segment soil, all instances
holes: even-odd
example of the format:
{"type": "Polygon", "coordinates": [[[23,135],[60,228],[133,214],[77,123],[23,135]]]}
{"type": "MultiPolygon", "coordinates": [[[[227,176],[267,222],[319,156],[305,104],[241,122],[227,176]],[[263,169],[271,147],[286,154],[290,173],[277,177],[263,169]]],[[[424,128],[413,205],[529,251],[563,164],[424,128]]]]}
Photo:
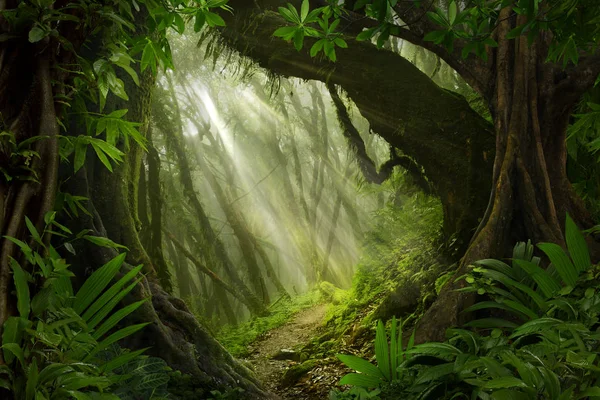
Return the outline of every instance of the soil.
{"type": "Polygon", "coordinates": [[[328,398],[329,391],[334,388],[339,380],[348,370],[336,360],[330,358],[313,360],[310,363],[310,370],[296,381],[289,384],[283,384],[283,378],[287,370],[299,366],[306,356],[301,354],[301,350],[311,339],[320,335],[323,330],[323,321],[327,306],[323,304],[301,311],[286,324],[266,333],[256,342],[249,347],[250,355],[246,360],[251,365],[258,377],[269,391],[279,396],[283,400],[324,400],[328,398]],[[274,354],[281,354],[283,350],[289,358],[295,358],[295,360],[285,360],[273,359],[274,354]]]}

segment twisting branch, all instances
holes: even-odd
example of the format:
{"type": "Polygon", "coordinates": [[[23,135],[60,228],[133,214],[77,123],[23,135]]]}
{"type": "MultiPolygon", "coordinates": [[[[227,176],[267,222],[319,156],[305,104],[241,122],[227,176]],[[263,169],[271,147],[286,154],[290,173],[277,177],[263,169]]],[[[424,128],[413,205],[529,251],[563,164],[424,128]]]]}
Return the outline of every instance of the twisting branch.
{"type": "Polygon", "coordinates": [[[416,184],[427,193],[431,193],[431,187],[418,165],[409,157],[397,155],[395,150],[392,146],[390,153],[390,159],[381,165],[378,172],[373,160],[367,154],[365,145],[360,134],[352,122],[347,110],[334,85],[332,84],[326,84],[331,95],[343,133],[348,141],[351,148],[356,154],[359,167],[366,180],[371,183],[380,184],[387,180],[392,174],[394,167],[401,166],[405,168],[415,179],[416,184]]]}
{"type": "Polygon", "coordinates": [[[556,86],[555,93],[561,93],[561,101],[569,107],[579,100],[581,95],[593,87],[600,74],[600,47],[596,53],[580,59],[578,65],[567,69],[565,74],[560,66],[554,66],[555,74],[558,79],[563,78],[556,86]]]}

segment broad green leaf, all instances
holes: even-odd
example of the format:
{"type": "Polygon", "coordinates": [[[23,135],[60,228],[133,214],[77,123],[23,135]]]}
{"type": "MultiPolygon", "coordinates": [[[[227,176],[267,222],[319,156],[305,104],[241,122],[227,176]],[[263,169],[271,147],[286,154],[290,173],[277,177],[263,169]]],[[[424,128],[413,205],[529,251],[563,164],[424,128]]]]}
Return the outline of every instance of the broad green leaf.
{"type": "Polygon", "coordinates": [[[26,215],[25,218],[26,225],[30,233],[35,241],[39,244],[43,246],[44,246],[42,239],[40,235],[34,225],[31,221],[26,215]]]}
{"type": "Polygon", "coordinates": [[[124,365],[143,354],[143,353],[150,348],[145,348],[138,350],[125,353],[113,358],[101,366],[103,373],[108,373],[124,365]]]}
{"type": "Polygon", "coordinates": [[[437,380],[443,377],[454,373],[454,362],[453,362],[432,366],[426,369],[421,373],[419,375],[415,382],[416,386],[417,385],[437,380]]]}
{"type": "Polygon", "coordinates": [[[591,260],[587,244],[583,235],[571,217],[567,213],[565,231],[565,235],[568,251],[579,273],[586,270],[591,266],[591,260]]]}
{"type": "Polygon", "coordinates": [[[356,356],[350,355],[337,354],[336,357],[341,361],[348,367],[356,371],[376,378],[385,379],[385,376],[380,369],[372,364],[366,360],[356,356]]]}
{"type": "Polygon", "coordinates": [[[87,147],[88,143],[81,135],[75,140],[74,163],[74,172],[77,172],[84,165],[86,157],[87,147]]]}
{"type": "Polygon", "coordinates": [[[527,385],[521,380],[517,378],[510,376],[506,376],[502,377],[499,377],[486,382],[484,388],[491,389],[512,388],[513,387],[527,387],[527,385]]]}
{"type": "Polygon", "coordinates": [[[462,351],[456,347],[449,344],[445,343],[430,342],[417,345],[411,348],[407,347],[407,353],[414,354],[423,354],[432,355],[444,358],[452,358],[457,355],[462,353],[462,351]]]}
{"type": "MultiPolygon", "coordinates": [[[[19,317],[9,317],[5,322],[3,326],[2,339],[2,343],[5,344],[11,343],[20,344],[22,339],[23,332],[31,326],[31,322],[27,319],[19,317]]],[[[4,359],[8,365],[14,360],[14,354],[8,351],[4,351],[4,359]]]]}
{"type": "Polygon", "coordinates": [[[25,396],[25,400],[34,400],[36,392],[38,381],[39,371],[37,363],[37,359],[34,357],[28,367],[27,372],[27,378],[25,396]]]}
{"type": "Polygon", "coordinates": [[[148,42],[143,49],[141,61],[140,68],[142,72],[149,67],[152,67],[153,71],[156,67],[156,56],[151,42],[148,42]]]}
{"type": "Polygon", "coordinates": [[[375,343],[375,353],[378,367],[382,372],[387,380],[390,381],[391,379],[390,360],[389,349],[386,331],[382,321],[380,319],[377,324],[375,343]]]}
{"type": "Polygon", "coordinates": [[[11,353],[18,359],[20,363],[22,368],[25,369],[27,368],[27,363],[26,365],[23,350],[19,344],[15,343],[4,343],[2,346],[3,349],[11,353]]]}
{"type": "Polygon", "coordinates": [[[93,334],[93,339],[98,340],[109,331],[113,328],[123,319],[139,308],[141,306],[148,300],[146,299],[133,303],[128,305],[122,308],[113,314],[103,322],[93,334]]]}
{"type": "Polygon", "coordinates": [[[198,10],[195,16],[194,31],[196,32],[200,32],[205,24],[206,20],[206,18],[203,10],[199,9],[201,10],[198,10]]]}
{"type": "Polygon", "coordinates": [[[30,43],[35,43],[40,41],[46,37],[47,35],[46,31],[37,26],[34,26],[29,32],[28,38],[30,43]]]}
{"type": "Polygon", "coordinates": [[[457,5],[455,1],[451,1],[449,5],[448,12],[448,18],[451,25],[453,25],[456,19],[457,13],[457,5]]]}
{"type": "Polygon", "coordinates": [[[556,244],[552,243],[541,243],[537,245],[548,257],[556,270],[566,284],[574,287],[576,284],[578,276],[578,271],[562,248],[556,244]]]}
{"type": "Polygon", "coordinates": [[[30,297],[29,284],[27,274],[17,262],[16,260],[11,257],[9,262],[11,267],[13,271],[13,278],[16,290],[17,296],[17,308],[21,317],[27,319],[28,319],[30,311],[30,297]]]}
{"type": "Polygon", "coordinates": [[[81,315],[87,308],[102,292],[104,290],[120,269],[126,257],[126,253],[122,253],[94,272],[85,282],[77,293],[74,304],[74,309],[77,314],[81,315]]]}
{"type": "Polygon", "coordinates": [[[483,329],[502,328],[509,328],[513,329],[519,327],[516,323],[504,319],[496,318],[483,318],[467,322],[465,326],[483,329]]]}
{"type": "Polygon", "coordinates": [[[290,40],[293,36],[297,28],[298,27],[292,26],[285,26],[279,28],[275,31],[273,35],[277,37],[280,37],[286,40],[290,40]]]}
{"type": "Polygon", "coordinates": [[[109,239],[105,237],[88,235],[84,235],[83,238],[84,239],[99,246],[112,248],[117,249],[123,249],[128,250],[128,248],[122,245],[116,243],[109,239]]]}
{"type": "Polygon", "coordinates": [[[381,379],[370,376],[363,374],[351,373],[346,375],[340,380],[339,385],[349,385],[367,388],[375,388],[380,386],[383,382],[381,379]]]}
{"type": "Polygon", "coordinates": [[[205,14],[206,22],[210,27],[221,26],[219,27],[225,26],[225,23],[221,16],[217,14],[212,12],[206,11],[205,14]]]}
{"type": "Polygon", "coordinates": [[[560,291],[561,287],[560,282],[553,278],[548,272],[537,265],[529,261],[521,260],[517,259],[513,261],[521,268],[528,273],[529,276],[532,277],[546,297],[546,298],[550,298],[560,291]]]}
{"type": "Polygon", "coordinates": [[[311,57],[315,57],[318,53],[320,51],[321,51],[326,41],[326,39],[319,39],[311,48],[310,53],[311,57]]]}
{"type": "Polygon", "coordinates": [[[170,379],[169,375],[163,372],[164,373],[157,373],[147,374],[142,377],[139,382],[137,386],[137,390],[146,390],[160,387],[168,383],[169,379],[170,379]]]}
{"type": "Polygon", "coordinates": [[[511,337],[512,338],[528,334],[542,331],[556,326],[563,322],[559,320],[554,318],[543,317],[527,322],[520,326],[516,328],[511,337]]]}
{"type": "Polygon", "coordinates": [[[299,51],[302,49],[304,40],[304,31],[301,29],[297,29],[294,33],[293,40],[294,45],[297,51],[299,51]]]}
{"type": "Polygon", "coordinates": [[[301,7],[301,11],[300,18],[302,22],[304,22],[308,15],[309,11],[309,1],[307,0],[303,0],[301,7]]]}

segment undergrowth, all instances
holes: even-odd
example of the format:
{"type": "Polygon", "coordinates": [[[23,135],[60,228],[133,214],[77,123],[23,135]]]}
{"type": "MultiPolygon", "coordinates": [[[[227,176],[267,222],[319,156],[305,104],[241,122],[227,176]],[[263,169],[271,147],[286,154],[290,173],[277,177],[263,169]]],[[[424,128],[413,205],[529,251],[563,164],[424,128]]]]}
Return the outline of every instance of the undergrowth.
{"type": "Polygon", "coordinates": [[[292,316],[305,309],[314,306],[322,301],[320,291],[316,289],[292,298],[283,298],[274,304],[269,308],[270,314],[264,317],[257,317],[250,320],[237,326],[233,326],[227,325],[217,333],[217,338],[222,345],[235,357],[245,357],[248,353],[248,345],[254,342],[263,334],[284,324],[291,319],[292,316]]]}
{"type": "Polygon", "coordinates": [[[313,341],[310,345],[314,356],[326,356],[332,354],[343,345],[342,341],[362,330],[365,336],[372,337],[372,321],[393,313],[387,307],[393,307],[397,304],[389,300],[396,294],[401,296],[403,285],[418,288],[419,295],[416,300],[423,306],[417,306],[417,312],[436,297],[435,279],[448,270],[449,265],[440,258],[440,238],[442,215],[442,210],[438,200],[421,194],[417,194],[402,199],[402,205],[398,206],[391,202],[384,208],[374,214],[374,227],[366,236],[362,256],[353,279],[353,283],[345,302],[329,307],[326,317],[326,333],[313,341]]]}

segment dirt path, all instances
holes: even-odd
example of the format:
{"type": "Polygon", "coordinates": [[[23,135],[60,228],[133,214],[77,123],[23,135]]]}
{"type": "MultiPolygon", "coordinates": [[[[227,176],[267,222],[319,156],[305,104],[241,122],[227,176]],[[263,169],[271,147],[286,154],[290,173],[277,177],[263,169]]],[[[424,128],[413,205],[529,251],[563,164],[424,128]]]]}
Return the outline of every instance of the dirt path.
{"type": "MultiPolygon", "coordinates": [[[[267,333],[258,341],[249,347],[251,354],[247,361],[251,363],[259,378],[271,392],[275,393],[283,399],[306,400],[323,399],[322,394],[323,388],[317,392],[306,385],[312,376],[310,372],[297,383],[289,387],[283,387],[282,379],[287,369],[300,363],[300,353],[286,353],[286,356],[296,360],[283,360],[273,359],[274,355],[287,350],[297,350],[308,342],[314,337],[319,335],[327,305],[317,305],[317,306],[301,311],[288,323],[267,333]]],[[[318,365],[313,369],[318,370],[318,365]]]]}

